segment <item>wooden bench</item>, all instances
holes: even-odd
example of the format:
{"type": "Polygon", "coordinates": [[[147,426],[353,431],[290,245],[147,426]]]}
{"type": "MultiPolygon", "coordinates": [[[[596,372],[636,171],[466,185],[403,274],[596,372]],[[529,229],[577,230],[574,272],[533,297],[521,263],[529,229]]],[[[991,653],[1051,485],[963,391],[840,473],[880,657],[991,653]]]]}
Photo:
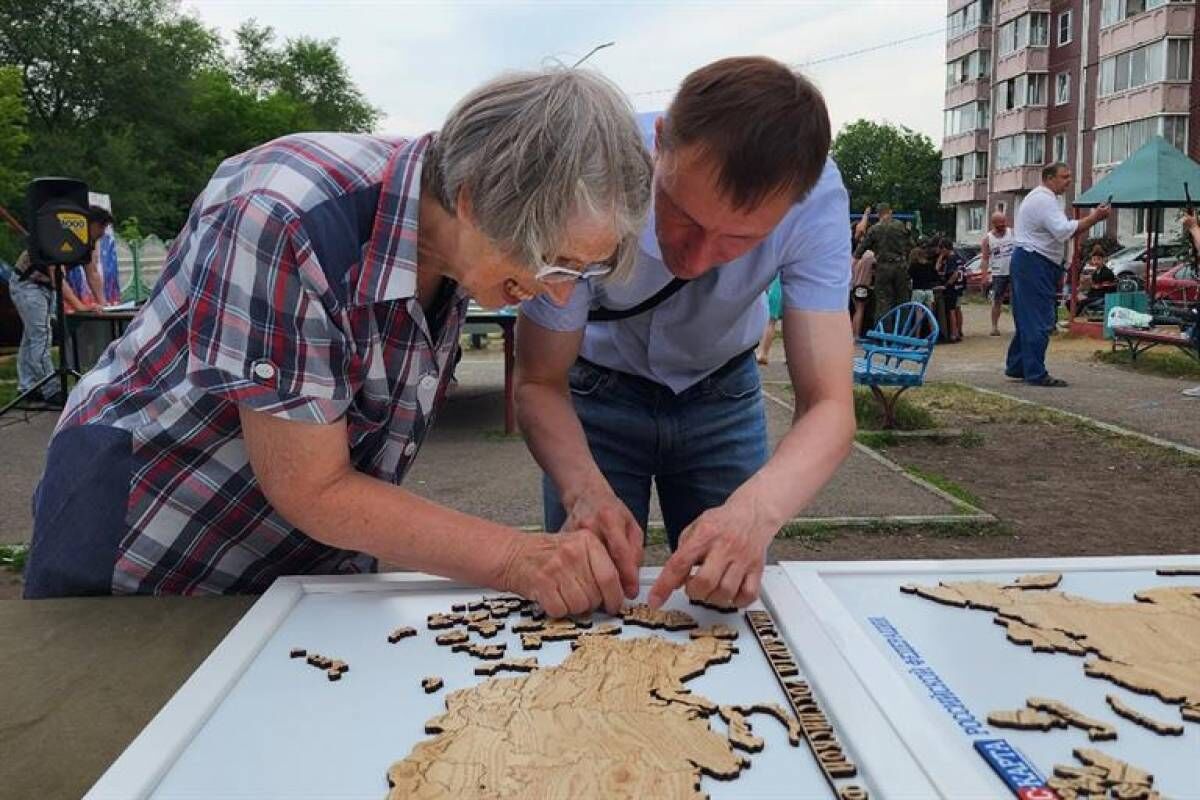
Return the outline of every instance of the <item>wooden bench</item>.
{"type": "Polygon", "coordinates": [[[1127,348],[1131,354],[1131,359],[1136,361],[1138,354],[1160,345],[1168,345],[1176,347],[1189,356],[1200,360],[1200,338],[1195,338],[1181,332],[1175,333],[1153,328],[1148,330],[1126,327],[1113,327],[1112,351],[1115,352],[1119,346],[1127,348]]]}
{"type": "Polygon", "coordinates": [[[869,387],[882,409],[884,417],[884,429],[895,428],[895,405],[900,395],[909,388],[923,385],[926,370],[939,334],[939,327],[935,316],[921,303],[909,302],[893,308],[858,343],[864,355],[854,359],[853,376],[855,384],[869,387]],[[884,392],[885,388],[895,389],[890,395],[884,392]]]}

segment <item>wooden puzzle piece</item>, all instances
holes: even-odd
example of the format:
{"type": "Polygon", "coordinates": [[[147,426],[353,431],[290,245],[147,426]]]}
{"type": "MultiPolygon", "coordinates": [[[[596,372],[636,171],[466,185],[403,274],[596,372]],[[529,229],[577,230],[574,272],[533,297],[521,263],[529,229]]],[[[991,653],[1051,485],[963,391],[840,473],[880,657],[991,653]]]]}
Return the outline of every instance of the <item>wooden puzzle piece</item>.
{"type": "Polygon", "coordinates": [[[1087,766],[1095,766],[1105,770],[1105,780],[1114,784],[1129,784],[1147,786],[1153,786],[1154,777],[1151,773],[1132,766],[1123,761],[1098,750],[1085,748],[1077,748],[1073,752],[1076,758],[1087,766]]]}
{"type": "Polygon", "coordinates": [[[802,736],[802,730],[797,719],[779,704],[771,703],[759,703],[751,705],[741,705],[736,707],[745,715],[760,714],[774,717],[778,721],[787,729],[789,743],[793,746],[799,746],[802,736]]]}
{"type": "Polygon", "coordinates": [[[1088,651],[1083,645],[1062,631],[1032,627],[1018,621],[997,616],[994,621],[998,624],[1006,628],[1006,637],[1013,643],[1030,647],[1036,652],[1059,652],[1074,655],[1085,655],[1088,651]]]}
{"type": "Polygon", "coordinates": [[[542,636],[538,633],[524,633],[520,635],[523,650],[540,650],[542,647],[542,636]]]}
{"type": "Polygon", "coordinates": [[[1115,713],[1139,725],[1160,735],[1179,736],[1183,734],[1184,730],[1183,726],[1162,722],[1151,717],[1130,706],[1114,695],[1106,695],[1106,700],[1115,713]]]}
{"type": "Polygon", "coordinates": [[[1067,722],[1059,716],[1030,708],[1024,708],[1010,711],[994,711],[988,714],[987,722],[994,727],[1022,730],[1033,730],[1048,731],[1052,728],[1067,728],[1067,722]]]}
{"type": "Polygon", "coordinates": [[[427,627],[431,630],[440,630],[450,628],[460,624],[463,620],[463,615],[458,613],[446,614],[437,612],[427,616],[427,627]]]}
{"type": "Polygon", "coordinates": [[[453,630],[446,633],[440,634],[435,638],[435,642],[439,645],[446,646],[462,643],[469,641],[469,635],[466,631],[460,630],[453,630]]]}
{"type": "Polygon", "coordinates": [[[475,632],[485,638],[492,638],[501,630],[505,628],[505,623],[501,621],[496,621],[489,618],[481,621],[472,621],[468,622],[468,630],[475,632]]]}
{"type": "Polygon", "coordinates": [[[465,652],[469,655],[485,660],[494,660],[502,658],[506,649],[506,643],[487,644],[464,642],[455,644],[451,648],[453,652],[465,652]]]}
{"type": "Polygon", "coordinates": [[[429,676],[422,679],[421,685],[427,694],[436,692],[443,687],[443,678],[436,676],[429,676]]]}
{"type": "Polygon", "coordinates": [[[1045,712],[1059,717],[1069,724],[1085,731],[1091,741],[1104,741],[1117,739],[1117,731],[1112,725],[1089,717],[1059,701],[1038,697],[1027,698],[1027,704],[1030,708],[1045,712]]]}
{"type": "Polygon", "coordinates": [[[413,627],[407,626],[403,626],[395,629],[387,638],[387,642],[394,644],[406,638],[412,637],[417,635],[417,631],[413,627]]]}
{"type": "Polygon", "coordinates": [[[689,632],[689,637],[694,639],[706,636],[732,641],[737,639],[739,635],[737,629],[729,625],[719,623],[708,627],[695,629],[689,632]]]}
{"type": "Polygon", "coordinates": [[[1018,578],[1005,588],[1017,588],[1027,590],[1046,590],[1056,588],[1060,583],[1062,579],[1061,573],[1047,573],[1043,574],[1030,574],[1024,575],[1018,578]]]}
{"type": "Polygon", "coordinates": [[[624,607],[619,614],[626,624],[635,625],[651,629],[661,629],[671,631],[689,630],[698,627],[696,620],[690,615],[685,612],[674,609],[651,609],[646,603],[624,607]]]}
{"type": "Polygon", "coordinates": [[[474,671],[476,675],[493,676],[499,671],[528,672],[538,669],[539,665],[536,657],[529,657],[498,660],[476,666],[474,671]]]}
{"type": "Polygon", "coordinates": [[[725,705],[718,707],[718,712],[723,721],[727,724],[729,740],[733,746],[746,752],[753,753],[761,752],[765,744],[763,739],[753,734],[750,724],[746,721],[745,714],[737,707],[725,705]]]}

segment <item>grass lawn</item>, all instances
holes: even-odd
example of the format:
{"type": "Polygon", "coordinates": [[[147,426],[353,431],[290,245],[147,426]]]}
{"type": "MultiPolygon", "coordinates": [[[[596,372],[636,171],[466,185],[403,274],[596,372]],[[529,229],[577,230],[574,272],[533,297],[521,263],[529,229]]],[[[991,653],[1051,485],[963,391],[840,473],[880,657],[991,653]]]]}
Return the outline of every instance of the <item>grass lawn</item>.
{"type": "Polygon", "coordinates": [[[1119,350],[1115,352],[1108,350],[1098,350],[1094,355],[1094,360],[1102,363],[1120,366],[1141,373],[1169,377],[1200,379],[1200,361],[1185,355],[1173,347],[1161,347],[1148,352],[1141,353],[1135,362],[1132,357],[1128,350],[1119,350]]]}

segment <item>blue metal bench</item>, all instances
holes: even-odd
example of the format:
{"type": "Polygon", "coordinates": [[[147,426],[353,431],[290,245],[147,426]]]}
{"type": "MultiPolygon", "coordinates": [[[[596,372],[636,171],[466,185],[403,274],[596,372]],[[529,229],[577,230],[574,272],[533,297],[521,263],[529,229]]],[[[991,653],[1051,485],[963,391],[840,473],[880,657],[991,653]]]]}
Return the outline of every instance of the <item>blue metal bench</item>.
{"type": "Polygon", "coordinates": [[[923,385],[926,370],[939,334],[939,328],[935,315],[921,303],[909,302],[891,309],[858,343],[863,351],[862,357],[854,358],[853,375],[855,384],[868,386],[882,407],[885,429],[895,428],[895,405],[900,395],[909,388],[923,385]],[[895,389],[890,395],[884,392],[885,387],[895,389]]]}

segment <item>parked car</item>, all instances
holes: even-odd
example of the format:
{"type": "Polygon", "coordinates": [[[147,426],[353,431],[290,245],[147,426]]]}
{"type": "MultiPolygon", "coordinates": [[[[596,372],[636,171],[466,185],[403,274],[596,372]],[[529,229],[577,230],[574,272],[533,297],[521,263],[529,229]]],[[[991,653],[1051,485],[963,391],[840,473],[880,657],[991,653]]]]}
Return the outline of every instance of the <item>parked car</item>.
{"type": "Polygon", "coordinates": [[[1194,265],[1188,261],[1176,265],[1164,273],[1160,271],[1156,283],[1155,299],[1162,299],[1179,304],[1190,304],[1200,302],[1200,270],[1194,265]]]}
{"type": "Polygon", "coordinates": [[[977,255],[965,264],[964,269],[966,276],[966,293],[978,293],[986,296],[990,291],[991,277],[990,273],[985,275],[982,270],[982,257],[977,255]]]}
{"type": "MultiPolygon", "coordinates": [[[[1146,279],[1146,256],[1149,249],[1143,245],[1123,248],[1110,255],[1107,261],[1109,267],[1117,278],[1127,275],[1137,280],[1139,284],[1144,284],[1146,279]]],[[[1178,256],[1173,255],[1174,249],[1173,245],[1158,245],[1156,249],[1158,260],[1157,270],[1160,280],[1164,272],[1176,266],[1179,262],[1178,256]]],[[[1090,267],[1085,264],[1083,275],[1090,275],[1092,271],[1090,267]]]]}

